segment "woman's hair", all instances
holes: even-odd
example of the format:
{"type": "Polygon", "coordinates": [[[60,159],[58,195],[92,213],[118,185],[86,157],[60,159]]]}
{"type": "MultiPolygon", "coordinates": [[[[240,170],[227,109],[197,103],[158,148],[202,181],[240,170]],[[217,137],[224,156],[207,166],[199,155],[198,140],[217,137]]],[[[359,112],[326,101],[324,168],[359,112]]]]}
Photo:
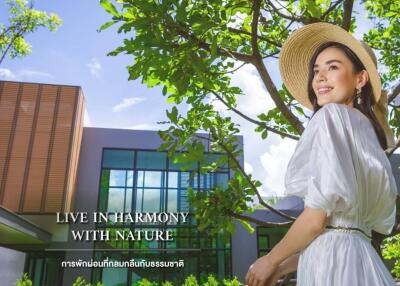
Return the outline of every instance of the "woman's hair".
{"type": "MultiPolygon", "coordinates": [[[[314,74],[313,72],[314,66],[316,59],[320,53],[324,50],[329,47],[333,47],[338,49],[352,62],[353,66],[353,72],[358,73],[366,69],[362,63],[355,53],[351,49],[344,45],[340,43],[334,42],[328,42],[321,45],[315,52],[312,57],[310,61],[308,75],[308,96],[311,103],[312,103],[314,112],[312,116],[322,107],[318,105],[316,96],[314,91],[312,87],[312,83],[314,74]]],[[[373,94],[373,89],[369,80],[362,89],[361,94],[361,104],[357,104],[357,100],[354,100],[354,108],[360,110],[363,114],[367,116],[372,124],[380,144],[383,150],[387,149],[387,142],[385,134],[383,129],[379,123],[371,107],[375,102],[375,98],[373,94]]]]}

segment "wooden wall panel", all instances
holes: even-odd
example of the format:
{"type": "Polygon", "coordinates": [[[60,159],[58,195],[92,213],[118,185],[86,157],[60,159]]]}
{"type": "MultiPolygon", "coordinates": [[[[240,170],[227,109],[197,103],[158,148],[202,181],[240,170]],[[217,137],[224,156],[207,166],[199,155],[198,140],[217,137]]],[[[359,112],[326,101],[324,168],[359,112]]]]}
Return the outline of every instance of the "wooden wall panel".
{"type": "Polygon", "coordinates": [[[70,155],[71,159],[70,161],[69,174],[66,178],[66,184],[65,207],[65,211],[69,212],[73,211],[73,204],[75,196],[76,185],[76,181],[79,158],[83,129],[84,113],[85,109],[83,96],[79,89],[79,93],[78,102],[76,108],[76,119],[74,123],[74,133],[72,139],[70,155]]]}
{"type": "Polygon", "coordinates": [[[65,177],[66,171],[69,166],[68,161],[70,136],[72,136],[71,131],[76,99],[76,89],[74,88],[63,87],[61,91],[56,122],[56,127],[54,131],[54,140],[50,164],[50,168],[45,203],[45,212],[54,212],[63,208],[63,200],[65,192],[65,177]]]}
{"type": "Polygon", "coordinates": [[[0,81],[0,204],[19,213],[45,213],[70,210],[74,196],[76,181],[76,175],[82,134],[83,112],[83,95],[79,87],[69,86],[0,81]]]}
{"type": "Polygon", "coordinates": [[[41,206],[45,173],[46,168],[47,164],[47,158],[31,158],[28,179],[27,177],[27,182],[26,191],[24,199],[23,210],[25,212],[41,212],[41,206]]]}
{"type": "Polygon", "coordinates": [[[19,86],[17,83],[3,82],[0,97],[0,166],[0,205],[1,203],[1,194],[4,190],[4,185],[2,189],[2,181],[5,180],[5,174],[3,174],[5,162],[6,160],[8,147],[10,138],[10,134],[14,117],[15,108],[19,86]]]}

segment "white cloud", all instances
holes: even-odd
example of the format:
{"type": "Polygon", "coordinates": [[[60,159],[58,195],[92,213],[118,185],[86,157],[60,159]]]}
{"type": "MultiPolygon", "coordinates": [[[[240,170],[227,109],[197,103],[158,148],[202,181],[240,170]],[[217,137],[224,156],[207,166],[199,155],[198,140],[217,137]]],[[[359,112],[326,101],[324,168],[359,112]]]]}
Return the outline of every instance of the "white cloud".
{"type": "Polygon", "coordinates": [[[89,68],[90,72],[93,76],[98,77],[100,76],[100,72],[102,68],[101,64],[98,59],[94,57],[94,58],[91,59],[90,63],[87,64],[87,65],[89,68]]]}
{"type": "Polygon", "coordinates": [[[16,78],[16,76],[11,70],[3,68],[0,68],[0,79],[7,80],[15,80],[16,78]]]}
{"type": "Polygon", "coordinates": [[[116,105],[112,107],[112,111],[115,112],[119,112],[122,110],[132,106],[145,100],[144,98],[134,97],[130,98],[124,98],[121,102],[116,105]]]}
{"type": "Polygon", "coordinates": [[[279,196],[283,196],[284,186],[284,179],[288,163],[291,157],[294,152],[297,142],[291,139],[285,138],[275,145],[271,145],[269,151],[265,152],[260,158],[261,163],[265,171],[265,176],[262,181],[263,185],[268,187],[266,193],[271,194],[275,194],[279,196]]]}
{"type": "Polygon", "coordinates": [[[244,164],[244,169],[246,173],[251,174],[253,173],[253,168],[251,164],[245,161],[244,164]]]}
{"type": "Polygon", "coordinates": [[[26,68],[16,71],[16,72],[9,69],[4,68],[0,68],[0,79],[7,80],[31,81],[34,81],[45,78],[46,79],[52,79],[54,78],[51,74],[44,72],[32,69],[33,68],[26,68]]]}

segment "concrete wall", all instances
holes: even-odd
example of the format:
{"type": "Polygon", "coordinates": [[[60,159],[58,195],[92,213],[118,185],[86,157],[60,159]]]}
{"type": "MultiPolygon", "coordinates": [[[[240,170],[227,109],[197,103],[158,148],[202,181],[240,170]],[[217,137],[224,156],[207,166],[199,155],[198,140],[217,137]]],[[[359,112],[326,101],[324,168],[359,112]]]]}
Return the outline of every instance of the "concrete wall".
{"type": "Polygon", "coordinates": [[[9,249],[1,247],[0,248],[1,265],[0,269],[1,285],[15,285],[16,280],[20,278],[24,270],[25,257],[26,255],[24,253],[9,249]]]}

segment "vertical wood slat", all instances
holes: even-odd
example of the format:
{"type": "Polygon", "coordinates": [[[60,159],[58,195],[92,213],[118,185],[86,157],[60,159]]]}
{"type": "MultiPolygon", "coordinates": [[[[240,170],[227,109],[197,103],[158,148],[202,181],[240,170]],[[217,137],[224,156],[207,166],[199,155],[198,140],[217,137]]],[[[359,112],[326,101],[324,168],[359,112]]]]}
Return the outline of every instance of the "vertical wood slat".
{"type": "Polygon", "coordinates": [[[27,165],[27,158],[29,150],[29,141],[32,129],[32,125],[36,104],[36,98],[38,87],[37,85],[27,83],[22,85],[21,95],[17,113],[17,117],[13,140],[11,149],[9,165],[3,202],[10,210],[18,211],[22,198],[22,192],[24,177],[24,171],[27,165]]]}
{"type": "Polygon", "coordinates": [[[50,170],[48,180],[46,198],[45,212],[54,212],[63,208],[62,203],[66,191],[65,188],[65,177],[68,165],[67,163],[69,159],[68,157],[70,137],[72,131],[73,125],[72,125],[76,100],[76,88],[70,87],[61,87],[59,106],[54,137],[54,143],[51,157],[50,170]]]}
{"type": "Polygon", "coordinates": [[[36,131],[36,127],[38,119],[40,104],[41,100],[42,86],[43,85],[39,84],[37,89],[36,100],[34,115],[31,126],[31,132],[29,142],[29,147],[28,151],[26,164],[24,172],[22,188],[20,204],[19,205],[19,212],[22,212],[24,209],[25,198],[27,189],[29,173],[32,156],[33,147],[36,131]]]}
{"type": "MultiPolygon", "coordinates": [[[[3,174],[0,187],[0,204],[4,204],[4,198],[6,194],[6,190],[5,188],[8,177],[8,170],[9,166],[12,147],[14,139],[16,124],[17,119],[18,115],[18,109],[20,104],[21,96],[23,85],[21,82],[20,84],[16,84],[18,89],[17,94],[16,100],[14,108],[14,113],[10,115],[12,116],[11,126],[7,147],[7,152],[6,150],[4,165],[3,170],[3,174]]],[[[6,88],[3,92],[2,101],[3,101],[7,94],[7,90],[6,88]]],[[[10,85],[15,85],[14,83],[10,83],[10,85]]],[[[14,210],[13,208],[8,207],[12,210],[14,210]]]]}
{"type": "Polygon", "coordinates": [[[58,88],[56,86],[42,85],[40,99],[40,106],[38,106],[39,110],[35,127],[35,133],[33,141],[32,152],[30,163],[27,183],[22,212],[40,212],[43,194],[43,188],[45,180],[46,169],[48,166],[48,155],[50,143],[52,126],[54,119],[54,115],[57,97],[57,92],[58,88]]]}
{"type": "Polygon", "coordinates": [[[81,139],[83,129],[82,123],[83,125],[84,103],[83,97],[81,94],[81,89],[77,89],[76,94],[77,99],[76,106],[74,123],[73,124],[74,128],[71,139],[71,145],[69,165],[67,172],[66,179],[66,184],[65,188],[66,192],[64,198],[63,204],[64,210],[62,211],[68,212],[73,211],[73,202],[76,189],[76,181],[79,156],[80,153],[81,139]]]}
{"type": "Polygon", "coordinates": [[[42,194],[40,210],[41,212],[45,212],[45,205],[47,193],[47,189],[49,176],[51,165],[51,161],[52,153],[54,142],[54,137],[57,120],[58,110],[59,106],[60,98],[61,87],[59,86],[57,89],[57,93],[55,106],[53,115],[53,119],[52,126],[50,134],[50,141],[48,149],[47,158],[46,169],[44,179],[43,189],[42,194]]]}
{"type": "Polygon", "coordinates": [[[81,87],[45,84],[0,81],[0,200],[0,204],[19,213],[53,213],[57,211],[67,211],[71,210],[76,184],[76,177],[82,133],[83,108],[84,102],[81,87]]]}
{"type": "Polygon", "coordinates": [[[71,130],[69,136],[69,142],[67,159],[64,178],[64,183],[63,187],[64,193],[62,199],[62,211],[65,212],[66,210],[66,203],[68,195],[70,192],[69,180],[68,180],[70,176],[73,176],[73,170],[70,170],[74,168],[73,161],[73,157],[74,145],[74,141],[76,134],[76,125],[77,119],[76,117],[79,106],[79,89],[75,89],[75,99],[73,107],[73,113],[71,125],[71,130]]]}

